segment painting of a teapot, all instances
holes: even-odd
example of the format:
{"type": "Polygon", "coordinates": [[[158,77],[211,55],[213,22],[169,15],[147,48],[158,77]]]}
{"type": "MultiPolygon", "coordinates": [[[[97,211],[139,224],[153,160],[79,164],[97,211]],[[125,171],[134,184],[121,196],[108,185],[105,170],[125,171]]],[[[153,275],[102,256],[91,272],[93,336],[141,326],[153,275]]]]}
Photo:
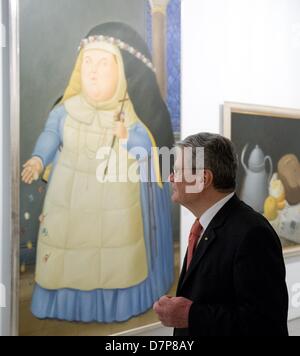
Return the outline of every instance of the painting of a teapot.
{"type": "Polygon", "coordinates": [[[265,201],[269,194],[268,195],[269,184],[271,180],[273,173],[273,164],[272,160],[270,156],[266,156],[261,148],[257,144],[250,154],[247,166],[245,160],[245,156],[247,151],[249,147],[248,143],[244,148],[241,155],[241,163],[245,171],[245,177],[243,182],[240,196],[243,201],[257,211],[261,213],[264,211],[264,205],[265,201]],[[269,163],[269,167],[267,167],[267,163],[269,163]]]}
{"type": "Polygon", "coordinates": [[[224,103],[224,119],[223,126],[224,136],[228,138],[234,143],[239,159],[239,166],[237,178],[237,193],[239,198],[254,209],[266,219],[278,234],[285,254],[300,255],[300,146],[299,142],[300,122],[300,110],[238,103],[224,103]]]}

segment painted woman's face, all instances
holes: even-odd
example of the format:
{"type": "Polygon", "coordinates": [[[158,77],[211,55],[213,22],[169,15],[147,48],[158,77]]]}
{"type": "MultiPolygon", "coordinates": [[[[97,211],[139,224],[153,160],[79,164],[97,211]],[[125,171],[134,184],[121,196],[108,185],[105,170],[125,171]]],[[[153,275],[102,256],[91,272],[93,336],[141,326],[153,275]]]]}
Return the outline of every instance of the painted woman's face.
{"type": "Polygon", "coordinates": [[[90,50],[86,50],[83,55],[83,61],[81,69],[81,75],[82,89],[85,95],[94,101],[101,102],[106,101],[112,98],[116,92],[119,78],[117,61],[115,56],[112,54],[103,50],[97,49],[92,49],[90,50]]]}

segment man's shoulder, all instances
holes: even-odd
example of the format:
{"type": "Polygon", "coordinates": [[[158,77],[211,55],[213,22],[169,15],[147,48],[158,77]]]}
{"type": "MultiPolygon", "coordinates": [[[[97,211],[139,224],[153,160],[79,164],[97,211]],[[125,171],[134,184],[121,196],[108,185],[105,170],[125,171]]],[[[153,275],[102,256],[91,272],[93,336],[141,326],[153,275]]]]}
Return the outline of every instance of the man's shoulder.
{"type": "Polygon", "coordinates": [[[245,203],[240,201],[228,216],[226,220],[224,228],[229,231],[232,230],[234,234],[242,238],[252,232],[264,231],[272,235],[277,235],[275,231],[269,222],[261,213],[257,212],[245,203]]]}
{"type": "Polygon", "coordinates": [[[236,207],[232,212],[232,214],[230,214],[230,218],[235,219],[241,223],[242,224],[248,223],[252,223],[256,225],[264,225],[269,224],[266,218],[260,213],[256,211],[251,207],[242,201],[239,201],[239,203],[236,207]]]}

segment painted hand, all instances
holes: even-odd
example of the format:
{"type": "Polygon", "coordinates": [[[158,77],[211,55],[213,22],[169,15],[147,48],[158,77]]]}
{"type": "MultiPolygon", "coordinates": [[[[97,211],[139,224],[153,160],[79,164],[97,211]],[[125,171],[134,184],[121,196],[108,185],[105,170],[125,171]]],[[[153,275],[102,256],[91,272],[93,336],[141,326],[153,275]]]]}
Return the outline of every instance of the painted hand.
{"type": "Polygon", "coordinates": [[[24,164],[22,174],[21,172],[22,181],[27,184],[32,184],[34,180],[35,181],[38,180],[43,171],[43,164],[40,158],[38,157],[33,157],[24,164]]]}
{"type": "Polygon", "coordinates": [[[182,297],[173,297],[175,298],[164,296],[159,301],[155,303],[153,308],[163,325],[167,327],[182,328],[188,328],[188,324],[190,307],[193,303],[192,301],[182,297]]]}

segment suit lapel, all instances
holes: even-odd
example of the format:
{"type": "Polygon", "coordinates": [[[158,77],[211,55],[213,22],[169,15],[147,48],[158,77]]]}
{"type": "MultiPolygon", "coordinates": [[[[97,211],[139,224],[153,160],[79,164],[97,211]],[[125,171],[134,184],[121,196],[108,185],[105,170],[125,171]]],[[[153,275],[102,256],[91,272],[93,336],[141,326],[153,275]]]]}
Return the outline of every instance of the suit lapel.
{"type": "Polygon", "coordinates": [[[209,249],[209,247],[213,244],[217,237],[216,229],[224,224],[229,214],[232,213],[233,209],[241,203],[241,202],[236,195],[227,202],[224,206],[216,215],[204,233],[198,246],[196,250],[190,266],[187,272],[185,274],[186,264],[186,258],[179,282],[178,291],[183,287],[186,282],[190,277],[201,261],[209,249]]]}

